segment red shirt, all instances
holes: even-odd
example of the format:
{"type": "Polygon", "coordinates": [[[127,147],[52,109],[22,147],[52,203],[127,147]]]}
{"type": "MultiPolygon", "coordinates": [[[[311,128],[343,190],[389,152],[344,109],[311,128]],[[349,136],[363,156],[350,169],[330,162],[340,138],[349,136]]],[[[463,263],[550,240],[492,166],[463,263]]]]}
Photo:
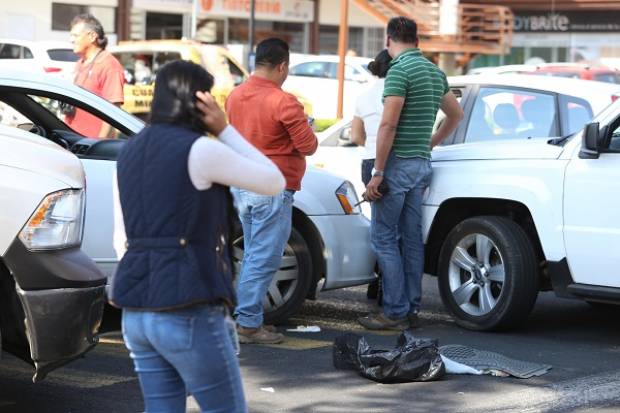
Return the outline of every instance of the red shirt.
{"type": "Polygon", "coordinates": [[[285,92],[275,83],[253,74],[246,82],[233,90],[226,102],[226,110],[230,123],[253,145],[276,164],[286,179],[286,189],[299,190],[306,166],[305,157],[311,155],[316,151],[318,144],[317,138],[309,125],[302,106],[294,95],[285,92]]]}
{"type": "MultiPolygon", "coordinates": [[[[125,80],[123,67],[115,57],[103,49],[92,62],[85,63],[83,58],[76,63],[75,76],[74,83],[79,86],[113,103],[124,103],[124,97],[123,87],[125,80]]],[[[98,138],[103,123],[100,119],[83,110],[76,108],[75,116],[67,116],[66,121],[69,126],[77,132],[87,137],[98,138]]]]}

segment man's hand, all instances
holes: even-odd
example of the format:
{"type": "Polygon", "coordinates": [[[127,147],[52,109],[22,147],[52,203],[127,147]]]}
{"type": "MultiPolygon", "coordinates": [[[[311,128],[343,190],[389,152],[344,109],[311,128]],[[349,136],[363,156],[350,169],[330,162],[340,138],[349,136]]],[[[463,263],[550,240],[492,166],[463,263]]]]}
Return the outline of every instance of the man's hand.
{"type": "Polygon", "coordinates": [[[383,176],[374,176],[369,182],[366,188],[366,191],[363,196],[366,200],[371,201],[375,201],[383,197],[379,190],[379,186],[383,180],[383,176]]]}
{"type": "Polygon", "coordinates": [[[227,124],[226,115],[217,104],[215,100],[211,94],[199,91],[195,93],[198,99],[196,102],[196,107],[203,114],[202,120],[207,131],[216,136],[217,136],[226,128],[227,124]]]}

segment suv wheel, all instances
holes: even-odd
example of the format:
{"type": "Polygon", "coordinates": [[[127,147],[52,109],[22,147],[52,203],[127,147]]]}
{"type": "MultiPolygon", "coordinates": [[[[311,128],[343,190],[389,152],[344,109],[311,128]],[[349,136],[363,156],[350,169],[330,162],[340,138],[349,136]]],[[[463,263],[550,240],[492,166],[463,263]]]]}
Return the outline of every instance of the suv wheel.
{"type": "MultiPolygon", "coordinates": [[[[308,245],[296,228],[292,228],[291,235],[285,247],[280,267],[273,278],[264,301],[264,314],[265,324],[282,324],[291,316],[299,310],[309,292],[312,280],[312,261],[308,245]]],[[[243,235],[239,235],[233,243],[233,260],[236,274],[240,273],[243,256],[243,235]]]]}
{"type": "Polygon", "coordinates": [[[526,319],[535,303],[538,291],[538,270],[531,242],[522,228],[514,222],[506,218],[494,216],[482,216],[464,220],[449,233],[440,253],[439,270],[439,288],[443,302],[461,326],[473,330],[498,330],[513,327],[526,319]]]}

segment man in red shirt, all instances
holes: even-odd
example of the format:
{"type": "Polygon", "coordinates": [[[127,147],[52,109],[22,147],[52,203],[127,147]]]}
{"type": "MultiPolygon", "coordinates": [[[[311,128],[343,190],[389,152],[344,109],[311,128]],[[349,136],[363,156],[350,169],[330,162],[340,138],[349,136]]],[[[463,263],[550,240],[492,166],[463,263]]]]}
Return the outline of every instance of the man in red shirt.
{"type": "MultiPolygon", "coordinates": [[[[76,63],[74,83],[102,97],[115,104],[120,105],[124,102],[123,86],[125,81],[123,67],[115,57],[105,50],[108,42],[101,24],[95,17],[89,14],[82,14],[75,17],[71,23],[70,37],[74,47],[74,52],[81,57],[76,63]]],[[[76,107],[74,112],[66,115],[66,123],[77,132],[87,137],[100,138],[110,137],[111,126],[93,115],[76,107]]]]}
{"type": "Polygon", "coordinates": [[[238,305],[235,311],[240,343],[280,343],[284,336],[263,325],[263,300],[274,275],[280,266],[284,249],[291,232],[293,195],[300,187],[306,166],[305,158],[316,151],[318,143],[305,115],[302,106],[294,95],[282,91],[281,87],[288,75],[289,57],[288,43],[272,37],[257,44],[255,61],[256,71],[245,83],[233,90],[226,102],[226,108],[230,123],[252,144],[276,164],[286,179],[286,190],[275,196],[265,196],[239,189],[233,189],[244,233],[244,257],[237,290],[238,305]]]}

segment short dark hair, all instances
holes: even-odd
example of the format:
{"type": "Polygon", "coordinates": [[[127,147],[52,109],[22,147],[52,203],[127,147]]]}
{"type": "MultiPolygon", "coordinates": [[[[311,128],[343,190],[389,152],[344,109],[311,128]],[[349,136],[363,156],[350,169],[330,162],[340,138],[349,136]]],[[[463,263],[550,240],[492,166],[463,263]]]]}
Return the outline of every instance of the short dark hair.
{"type": "Polygon", "coordinates": [[[86,13],[75,16],[71,21],[70,26],[72,28],[76,25],[80,23],[84,23],[88,30],[94,31],[97,35],[97,44],[101,49],[105,49],[108,43],[108,39],[105,35],[103,27],[99,20],[92,15],[93,14],[86,13]]]}
{"type": "Polygon", "coordinates": [[[267,66],[272,68],[284,62],[289,62],[289,45],[284,40],[277,38],[269,38],[262,41],[256,46],[255,65],[258,66],[267,66]]]}
{"type": "Polygon", "coordinates": [[[179,125],[200,133],[206,132],[202,117],[195,105],[197,91],[210,91],[214,83],[214,77],[201,66],[189,61],[178,60],[167,63],[160,68],[156,77],[150,116],[151,123],[169,123],[179,125]]]}
{"type": "Polygon", "coordinates": [[[385,49],[380,52],[377,55],[368,65],[368,70],[374,75],[380,78],[385,78],[389,69],[392,58],[386,49],[385,49]]]}
{"type": "Polygon", "coordinates": [[[401,16],[390,19],[387,26],[387,36],[391,39],[397,42],[408,43],[415,43],[418,41],[417,32],[417,25],[415,21],[406,17],[401,16]]]}

